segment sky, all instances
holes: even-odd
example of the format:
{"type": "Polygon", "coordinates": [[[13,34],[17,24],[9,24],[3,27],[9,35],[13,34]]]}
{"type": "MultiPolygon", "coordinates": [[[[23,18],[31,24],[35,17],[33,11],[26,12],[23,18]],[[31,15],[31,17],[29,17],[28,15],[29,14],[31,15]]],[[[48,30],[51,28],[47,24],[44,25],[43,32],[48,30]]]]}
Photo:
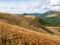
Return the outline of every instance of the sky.
{"type": "Polygon", "coordinates": [[[26,13],[43,13],[49,10],[51,10],[60,11],[60,0],[0,0],[0,12],[4,12],[17,14],[26,13]]]}

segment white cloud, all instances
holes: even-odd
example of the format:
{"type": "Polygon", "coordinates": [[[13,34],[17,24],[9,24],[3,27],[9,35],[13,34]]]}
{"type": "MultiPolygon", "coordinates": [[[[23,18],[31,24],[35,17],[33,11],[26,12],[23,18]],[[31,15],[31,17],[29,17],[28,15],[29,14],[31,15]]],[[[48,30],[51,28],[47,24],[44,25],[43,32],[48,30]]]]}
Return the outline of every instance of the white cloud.
{"type": "Polygon", "coordinates": [[[9,2],[11,3],[7,2],[0,2],[0,11],[3,12],[16,13],[30,13],[39,12],[43,13],[48,10],[60,10],[59,8],[60,8],[59,6],[54,6],[52,5],[60,4],[60,0],[36,0],[33,2],[26,2],[22,3],[24,2],[19,3],[17,2],[18,3],[14,2],[9,2]]]}
{"type": "Polygon", "coordinates": [[[60,0],[50,0],[50,5],[53,5],[60,4],[60,0]]]}
{"type": "Polygon", "coordinates": [[[60,0],[50,0],[50,10],[60,11],[60,0]]]}
{"type": "Polygon", "coordinates": [[[27,3],[24,3],[23,5],[23,3],[19,5],[15,5],[14,3],[8,3],[2,2],[1,1],[0,6],[1,4],[0,9],[1,7],[0,11],[7,12],[17,13],[21,13],[28,12],[26,13],[33,12],[31,13],[36,12],[41,12],[37,10],[41,10],[40,9],[40,6],[41,7],[43,3],[42,4],[41,0],[38,1],[33,2],[35,3],[29,3],[31,4],[27,3]],[[40,2],[39,3],[39,1],[40,1],[40,2]],[[1,5],[2,4],[4,5],[1,5]],[[13,8],[15,9],[12,9],[13,8]],[[38,9],[38,8],[39,8],[39,9],[38,9]]]}
{"type": "Polygon", "coordinates": [[[51,10],[60,11],[60,6],[54,6],[49,9],[51,10]]]}

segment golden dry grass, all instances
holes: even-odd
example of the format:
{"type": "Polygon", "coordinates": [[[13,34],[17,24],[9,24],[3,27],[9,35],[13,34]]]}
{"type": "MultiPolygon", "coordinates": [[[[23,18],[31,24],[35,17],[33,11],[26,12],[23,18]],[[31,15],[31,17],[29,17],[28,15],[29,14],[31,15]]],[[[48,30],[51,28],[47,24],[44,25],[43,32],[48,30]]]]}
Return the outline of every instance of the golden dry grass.
{"type": "Polygon", "coordinates": [[[60,36],[60,27],[45,27],[49,29],[59,36],[60,36]]]}
{"type": "MultiPolygon", "coordinates": [[[[9,23],[9,24],[13,25],[17,25],[17,26],[29,29],[36,31],[40,33],[41,32],[45,34],[50,34],[49,32],[44,30],[44,29],[41,28],[41,26],[37,25],[34,21],[35,16],[21,16],[13,14],[4,13],[0,13],[0,21],[3,22],[9,23]],[[32,19],[32,20],[31,21],[31,19],[32,19]]],[[[46,29],[48,29],[56,34],[51,34],[53,35],[59,35],[60,37],[60,32],[57,32],[56,29],[46,27],[48,28],[46,29]]]]}
{"type": "Polygon", "coordinates": [[[49,35],[36,32],[25,28],[19,27],[15,25],[11,25],[7,23],[3,22],[0,22],[0,45],[60,45],[60,37],[56,36],[53,36],[49,35]]]}
{"type": "Polygon", "coordinates": [[[46,34],[47,32],[42,29],[41,27],[39,27],[34,21],[32,21],[35,18],[35,16],[18,16],[18,15],[14,15],[14,14],[0,13],[0,21],[9,23],[9,24],[16,25],[20,27],[31,29],[38,32],[41,32],[46,34]],[[32,18],[30,19],[30,18],[32,18]],[[31,19],[32,19],[32,20],[31,19]]]}

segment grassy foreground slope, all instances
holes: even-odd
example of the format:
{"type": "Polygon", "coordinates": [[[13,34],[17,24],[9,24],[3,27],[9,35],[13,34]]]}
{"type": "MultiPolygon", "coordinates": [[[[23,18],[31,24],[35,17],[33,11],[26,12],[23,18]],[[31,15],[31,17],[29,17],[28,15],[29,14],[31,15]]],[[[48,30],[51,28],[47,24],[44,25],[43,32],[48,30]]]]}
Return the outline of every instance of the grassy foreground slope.
{"type": "Polygon", "coordinates": [[[0,45],[60,45],[60,37],[56,36],[58,37],[54,36],[48,35],[40,33],[27,29],[19,27],[15,25],[11,25],[7,23],[3,22],[0,22],[0,45]]]}

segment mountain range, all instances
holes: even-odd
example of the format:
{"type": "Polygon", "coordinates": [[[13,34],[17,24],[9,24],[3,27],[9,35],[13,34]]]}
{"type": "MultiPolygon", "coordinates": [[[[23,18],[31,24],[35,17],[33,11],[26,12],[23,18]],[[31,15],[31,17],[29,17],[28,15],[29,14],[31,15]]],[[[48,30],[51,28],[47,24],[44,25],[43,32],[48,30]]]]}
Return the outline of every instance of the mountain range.
{"type": "Polygon", "coordinates": [[[60,12],[58,11],[49,11],[45,13],[41,16],[43,20],[48,21],[46,22],[50,23],[55,26],[60,26],[60,12]]]}
{"type": "MultiPolygon", "coordinates": [[[[43,13],[25,13],[21,15],[26,15],[27,17],[27,15],[31,16],[35,16],[39,17],[49,23],[53,25],[54,26],[60,26],[60,11],[55,11],[49,10],[51,11],[48,11],[42,14],[43,13]],[[53,22],[53,23],[52,24],[52,22],[53,22]]],[[[16,15],[20,15],[22,14],[18,14],[16,15]]]]}

